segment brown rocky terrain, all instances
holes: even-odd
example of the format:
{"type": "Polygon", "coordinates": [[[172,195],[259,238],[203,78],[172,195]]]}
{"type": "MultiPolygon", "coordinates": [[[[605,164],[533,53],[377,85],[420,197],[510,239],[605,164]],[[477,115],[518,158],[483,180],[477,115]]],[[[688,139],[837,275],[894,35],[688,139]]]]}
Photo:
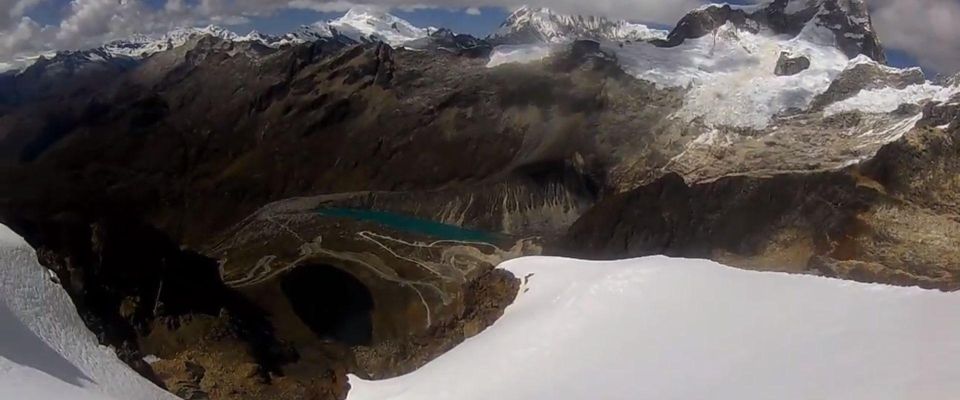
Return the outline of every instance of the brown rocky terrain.
{"type": "Polygon", "coordinates": [[[768,270],[772,264],[787,271],[813,273],[856,280],[960,291],[960,259],[955,244],[960,242],[960,210],[956,198],[957,155],[960,151],[954,113],[956,106],[928,104],[918,127],[899,140],[882,147],[874,158],[855,166],[825,172],[730,176],[702,183],[688,183],[676,175],[668,175],[648,185],[604,199],[573,225],[565,240],[573,255],[618,258],[655,254],[714,259],[731,265],[768,270]]]}

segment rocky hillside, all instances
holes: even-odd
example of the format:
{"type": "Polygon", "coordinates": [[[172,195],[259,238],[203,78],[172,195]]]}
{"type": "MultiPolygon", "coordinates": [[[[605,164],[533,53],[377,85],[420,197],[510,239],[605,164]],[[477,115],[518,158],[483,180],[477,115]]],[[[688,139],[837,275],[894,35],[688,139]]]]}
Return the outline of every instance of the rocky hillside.
{"type": "Polygon", "coordinates": [[[763,7],[706,6],[690,13],[670,32],[632,40],[624,36],[647,27],[525,8],[512,15],[500,32],[484,40],[444,30],[419,28],[389,15],[360,11],[280,37],[198,34],[149,54],[90,58],[100,50],[60,55],[0,80],[0,221],[28,239],[79,306],[87,324],[142,373],[186,398],[344,398],[346,372],[381,378],[412,370],[492,323],[515,296],[519,279],[492,269],[506,258],[545,253],[605,259],[654,254],[709,258],[736,266],[950,290],[960,289],[960,206],[959,86],[928,82],[920,71],[889,68],[861,1],[775,1],[763,7]]]}

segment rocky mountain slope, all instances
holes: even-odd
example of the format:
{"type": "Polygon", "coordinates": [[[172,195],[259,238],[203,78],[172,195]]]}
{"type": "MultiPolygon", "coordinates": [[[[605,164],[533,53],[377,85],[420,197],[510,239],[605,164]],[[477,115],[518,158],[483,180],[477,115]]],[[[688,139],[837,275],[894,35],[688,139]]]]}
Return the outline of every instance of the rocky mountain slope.
{"type": "Polygon", "coordinates": [[[355,43],[384,42],[394,46],[400,46],[407,42],[426,39],[438,30],[431,28],[420,28],[392,15],[373,8],[358,7],[335,19],[302,26],[292,32],[277,36],[267,35],[254,31],[242,36],[218,26],[176,29],[163,35],[135,35],[128,38],[112,41],[97,48],[86,50],[57,52],[51,55],[37,55],[36,61],[24,67],[22,71],[9,71],[11,81],[8,85],[17,85],[16,90],[4,90],[0,97],[0,104],[27,101],[42,97],[49,97],[51,87],[73,86],[73,81],[107,79],[132,68],[152,55],[184,46],[190,41],[205,37],[213,37],[227,42],[246,43],[277,49],[320,40],[336,40],[355,43]],[[15,75],[20,79],[11,79],[15,75]]]}
{"type": "Polygon", "coordinates": [[[0,219],[37,247],[41,262],[55,272],[101,340],[118,348],[123,359],[179,394],[204,393],[215,398],[343,398],[347,372],[379,378],[410,371],[491,324],[517,294],[518,278],[492,268],[505,259],[546,252],[604,259],[654,254],[709,258],[736,266],[950,290],[960,289],[960,207],[957,85],[928,82],[920,71],[889,68],[860,1],[776,1],[760,7],[707,6],[691,12],[668,34],[627,42],[620,23],[524,8],[504,24],[512,34],[483,40],[447,31],[416,28],[389,15],[355,11],[339,21],[364,21],[353,32],[332,21],[274,40],[258,34],[253,41],[205,33],[123,65],[55,79],[57,68],[42,63],[0,81],[0,219]],[[161,358],[150,366],[141,360],[148,353],[161,358]],[[221,366],[243,365],[241,373],[221,366]]]}

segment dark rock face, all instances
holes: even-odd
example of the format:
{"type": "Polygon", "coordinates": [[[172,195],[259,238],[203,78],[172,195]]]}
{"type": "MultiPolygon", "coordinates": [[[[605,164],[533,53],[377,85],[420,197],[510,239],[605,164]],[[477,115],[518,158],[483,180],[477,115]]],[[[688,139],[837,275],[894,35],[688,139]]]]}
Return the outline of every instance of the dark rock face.
{"type": "Polygon", "coordinates": [[[51,58],[42,58],[20,73],[0,77],[0,105],[15,105],[72,94],[81,91],[90,90],[91,83],[105,81],[132,69],[140,62],[128,57],[110,55],[102,50],[88,50],[86,51],[67,51],[59,52],[51,58]]]}
{"type": "Polygon", "coordinates": [[[427,37],[406,43],[405,46],[416,49],[440,51],[464,57],[484,59],[488,58],[493,50],[493,46],[487,41],[465,34],[457,34],[448,29],[440,29],[427,37]]]}
{"type": "Polygon", "coordinates": [[[839,46],[848,56],[852,57],[862,53],[881,64],[885,64],[887,60],[882,46],[873,28],[866,0],[824,0],[821,6],[822,10],[818,17],[818,23],[822,26],[830,28],[834,33],[839,46]]]}
{"type": "Polygon", "coordinates": [[[791,57],[787,52],[782,52],[778,60],[774,73],[779,76],[786,76],[795,75],[809,68],[810,66],[810,61],[806,56],[791,57]]]}
{"type": "Polygon", "coordinates": [[[772,263],[789,272],[812,272],[862,281],[952,290],[960,289],[956,252],[944,243],[929,243],[909,250],[896,244],[904,238],[922,236],[925,228],[918,224],[902,224],[903,219],[924,218],[944,225],[938,230],[951,240],[958,238],[957,222],[948,214],[930,213],[921,207],[897,206],[897,201],[858,183],[855,176],[838,174],[766,178],[729,178],[706,184],[688,186],[676,177],[667,177],[650,185],[599,204],[572,227],[566,242],[576,256],[615,259],[656,254],[713,259],[745,268],[761,268],[772,263]],[[906,254],[913,252],[919,259],[909,260],[906,254]]]}
{"type": "Polygon", "coordinates": [[[293,270],[282,279],[281,286],[298,317],[315,333],[322,339],[332,339],[348,345],[369,345],[372,339],[372,327],[371,314],[374,304],[369,290],[358,280],[351,275],[338,268],[324,265],[303,265],[293,270]]]}
{"type": "MultiPolygon", "coordinates": [[[[680,20],[670,33],[665,41],[659,41],[654,44],[666,47],[678,46],[688,39],[694,39],[702,37],[713,32],[729,21],[739,27],[750,28],[748,24],[749,14],[742,10],[733,8],[729,5],[713,6],[700,9],[687,14],[680,20]]],[[[758,27],[754,25],[752,30],[756,32],[758,27]]]]}
{"type": "Polygon", "coordinates": [[[595,55],[601,53],[600,44],[599,42],[591,40],[578,40],[572,43],[571,52],[573,57],[580,58],[591,55],[595,55]]]}
{"type": "MultiPolygon", "coordinates": [[[[823,232],[827,236],[840,236],[844,228],[868,203],[873,194],[868,191],[844,191],[837,188],[854,186],[852,179],[822,175],[779,176],[773,179],[761,179],[745,177],[725,178],[713,183],[689,186],[677,175],[669,175],[657,181],[631,192],[606,199],[588,212],[570,228],[569,241],[587,254],[611,258],[657,254],[709,258],[719,249],[742,253],[759,253],[779,228],[775,221],[788,221],[791,228],[823,232]],[[824,202],[841,205],[837,207],[823,207],[824,202]]],[[[829,247],[825,242],[816,246],[829,247]]]]}

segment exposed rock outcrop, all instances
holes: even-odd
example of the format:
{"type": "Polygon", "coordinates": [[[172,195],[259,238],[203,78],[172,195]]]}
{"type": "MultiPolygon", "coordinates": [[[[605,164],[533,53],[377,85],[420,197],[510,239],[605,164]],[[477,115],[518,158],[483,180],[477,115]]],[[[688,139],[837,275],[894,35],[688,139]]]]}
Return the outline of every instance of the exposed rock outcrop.
{"type": "Polygon", "coordinates": [[[782,52],[778,60],[774,73],[779,76],[786,76],[795,75],[810,68],[810,60],[805,56],[797,56],[795,57],[786,52],[782,52]]]}
{"type": "Polygon", "coordinates": [[[428,37],[404,43],[404,46],[415,49],[430,50],[447,52],[459,56],[484,59],[488,58],[493,50],[493,46],[487,41],[465,34],[458,34],[448,29],[443,28],[431,33],[428,37]]]}

